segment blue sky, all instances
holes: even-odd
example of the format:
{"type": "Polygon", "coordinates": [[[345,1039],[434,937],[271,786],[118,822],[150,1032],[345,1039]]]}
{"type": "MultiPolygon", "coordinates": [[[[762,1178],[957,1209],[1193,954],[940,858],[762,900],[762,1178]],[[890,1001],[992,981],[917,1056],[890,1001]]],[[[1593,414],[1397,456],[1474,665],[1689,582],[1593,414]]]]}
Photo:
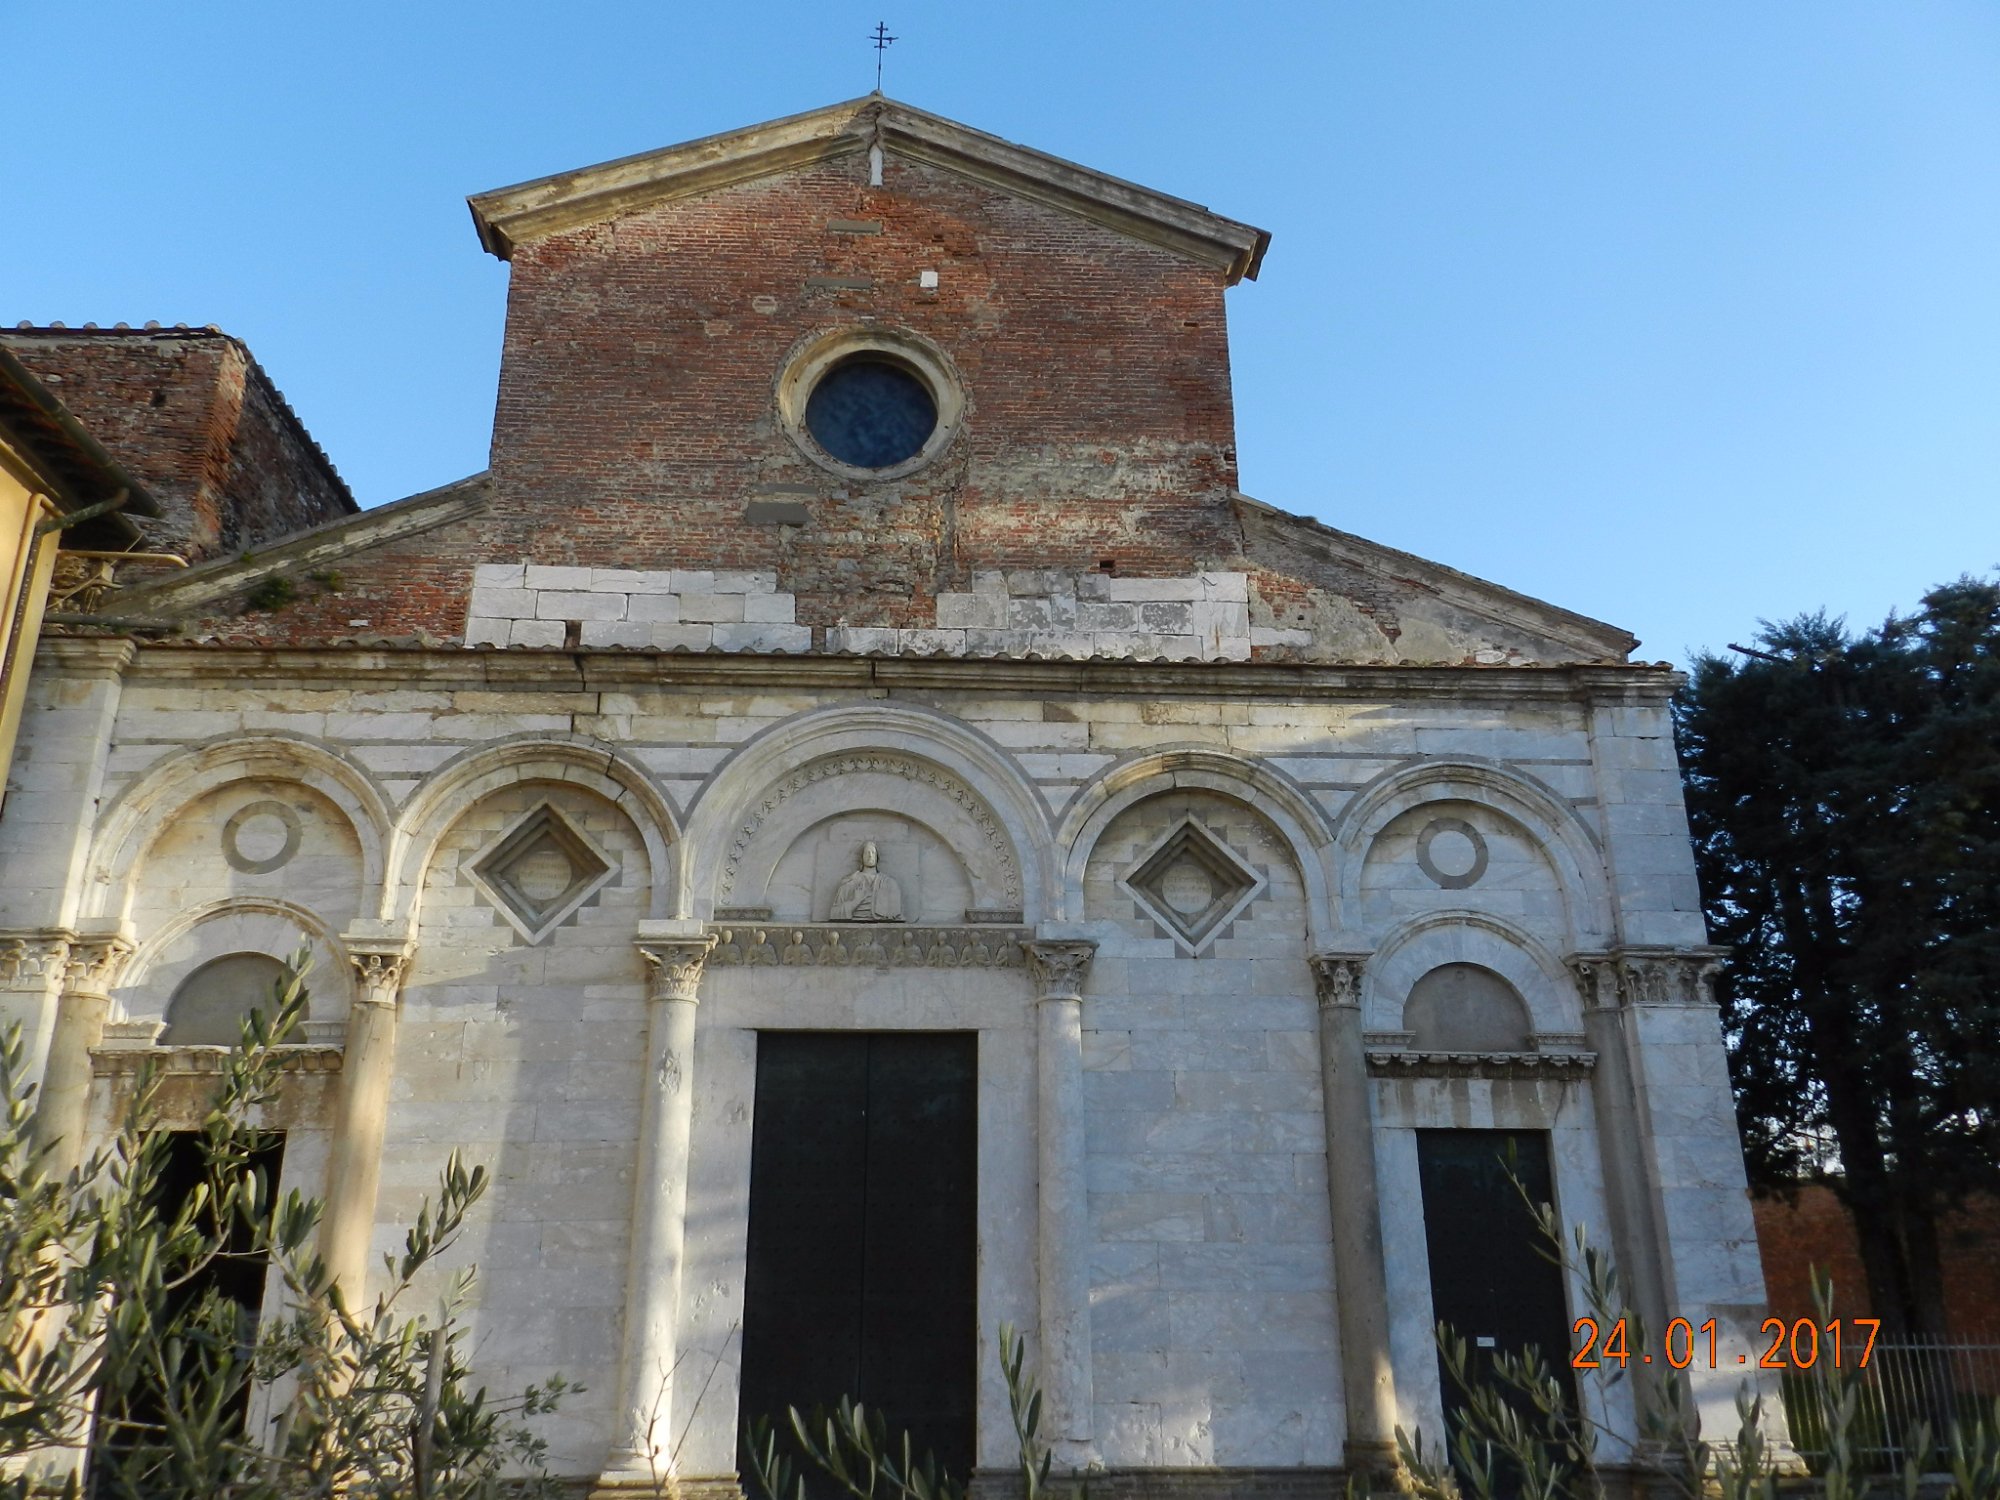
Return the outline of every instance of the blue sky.
{"type": "Polygon", "coordinates": [[[1993,0],[1344,0],[1321,4],[699,4],[352,3],[336,6],[108,1],[0,13],[13,126],[0,158],[14,211],[0,242],[0,320],[214,323],[246,340],[368,505],[483,468],[496,375],[506,270],[477,249],[466,194],[855,96],[873,85],[869,29],[889,22],[888,93],[970,124],[1200,202],[1275,233],[1262,279],[1230,294],[1243,486],[1259,498],[1634,629],[1649,660],[1746,639],[1758,620],[1825,606],[1865,626],[1945,578],[2000,566],[2000,13],[1993,0]]]}

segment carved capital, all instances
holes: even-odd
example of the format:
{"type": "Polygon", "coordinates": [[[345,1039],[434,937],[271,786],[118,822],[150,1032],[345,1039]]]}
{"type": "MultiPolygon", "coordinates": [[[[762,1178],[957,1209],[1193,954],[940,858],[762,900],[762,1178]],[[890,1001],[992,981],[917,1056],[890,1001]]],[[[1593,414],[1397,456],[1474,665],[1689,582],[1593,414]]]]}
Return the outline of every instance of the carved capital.
{"type": "Polygon", "coordinates": [[[1032,940],[1024,944],[1041,999],[1080,1000],[1082,987],[1098,946],[1095,941],[1082,939],[1032,940]]]}
{"type": "Polygon", "coordinates": [[[398,1003],[402,983],[409,959],[409,952],[403,944],[384,944],[363,946],[349,944],[349,956],[357,984],[354,998],[357,1003],[392,1006],[398,1003]]]}
{"type": "Polygon", "coordinates": [[[1621,979],[1617,957],[1607,953],[1580,953],[1571,955],[1565,960],[1585,1011],[1614,1009],[1619,1005],[1621,996],[1621,979]]]}
{"type": "Polygon", "coordinates": [[[90,997],[105,997],[115,985],[134,946],[122,936],[77,937],[67,945],[63,985],[65,993],[90,997]]]}
{"type": "Polygon", "coordinates": [[[1309,955],[1309,963],[1314,976],[1318,1002],[1322,1008],[1342,1008],[1359,1009],[1361,1001],[1361,983],[1366,962],[1371,955],[1364,953],[1323,952],[1309,955]]]}
{"type": "Polygon", "coordinates": [[[69,932],[57,928],[0,934],[0,984],[39,980],[44,983],[64,973],[72,937],[69,932]]]}
{"type": "Polygon", "coordinates": [[[1707,947],[1684,949],[1621,949],[1610,953],[1573,955],[1566,960],[1586,1009],[1608,1009],[1620,1006],[1714,1006],[1713,980],[1728,955],[1725,949],[1707,947]]]}
{"type": "Polygon", "coordinates": [[[709,951],[718,940],[713,933],[684,938],[642,941],[638,946],[648,970],[648,999],[656,1001],[671,1000],[697,1002],[699,983],[709,951]]]}

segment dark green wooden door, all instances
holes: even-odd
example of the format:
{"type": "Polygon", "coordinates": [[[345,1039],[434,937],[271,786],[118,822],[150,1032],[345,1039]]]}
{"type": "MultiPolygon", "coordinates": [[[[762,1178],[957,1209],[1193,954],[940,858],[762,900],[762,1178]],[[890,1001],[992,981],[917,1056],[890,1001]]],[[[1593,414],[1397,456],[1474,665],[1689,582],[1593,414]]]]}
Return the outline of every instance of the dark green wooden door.
{"type": "MultiPolygon", "coordinates": [[[[1482,1376],[1490,1372],[1494,1355],[1535,1345],[1574,1397],[1569,1358],[1567,1307],[1561,1271],[1541,1253],[1554,1249],[1545,1242],[1529,1208],[1508,1177],[1509,1168],[1536,1203],[1553,1202],[1547,1134],[1539,1131],[1419,1130],[1417,1139],[1434,1317],[1450,1326],[1473,1347],[1470,1368],[1482,1376]]],[[[1440,1363],[1439,1375],[1448,1422],[1455,1422],[1462,1396],[1440,1363]]]]}
{"type": "Polygon", "coordinates": [[[787,1406],[833,1405],[843,1394],[879,1408],[957,1478],[967,1478],[973,1456],[976,1341],[976,1035],[969,1033],[765,1033],[759,1039],[752,1154],[740,1410],[745,1422],[767,1413],[781,1431],[787,1406]]]}

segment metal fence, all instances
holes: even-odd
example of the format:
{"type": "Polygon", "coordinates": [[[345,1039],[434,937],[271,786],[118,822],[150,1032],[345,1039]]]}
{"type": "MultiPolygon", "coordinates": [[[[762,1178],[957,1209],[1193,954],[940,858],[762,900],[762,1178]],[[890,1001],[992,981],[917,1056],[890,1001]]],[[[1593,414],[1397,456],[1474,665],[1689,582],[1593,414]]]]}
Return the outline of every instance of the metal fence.
{"type": "Polygon", "coordinates": [[[1856,1410],[1847,1435],[1852,1461],[1874,1472],[1896,1471],[1913,1455],[1927,1468],[1936,1467],[1945,1432],[1955,1422],[1968,1427],[1981,1418],[1992,1424],[1995,1398],[2000,1398],[2000,1343],[1961,1343],[1907,1336],[1896,1343],[1877,1342],[1865,1369],[1789,1369],[1782,1379],[1783,1400],[1793,1444],[1812,1467],[1818,1468],[1828,1452],[1829,1417],[1851,1388],[1856,1410]],[[1912,1452],[1921,1428],[1928,1426],[1932,1451],[1918,1456],[1912,1452]]]}

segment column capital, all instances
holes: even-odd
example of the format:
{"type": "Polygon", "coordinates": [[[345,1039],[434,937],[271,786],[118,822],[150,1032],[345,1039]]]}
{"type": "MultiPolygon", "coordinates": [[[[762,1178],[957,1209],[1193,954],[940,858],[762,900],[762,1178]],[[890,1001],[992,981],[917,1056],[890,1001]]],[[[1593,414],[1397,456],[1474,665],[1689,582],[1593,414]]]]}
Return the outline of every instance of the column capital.
{"type": "Polygon", "coordinates": [[[78,934],[66,944],[63,986],[65,994],[94,998],[106,997],[117,982],[135,945],[121,933],[78,934]]]}
{"type": "Polygon", "coordinates": [[[1309,954],[1308,961],[1314,975],[1318,1001],[1321,1007],[1359,1010],[1361,1002],[1361,985],[1364,968],[1372,953],[1356,951],[1323,951],[1309,954]]]}
{"type": "Polygon", "coordinates": [[[1625,947],[1601,952],[1574,953],[1565,958],[1587,1011],[1642,1006],[1678,1006],[1714,1008],[1713,980],[1731,951],[1725,947],[1705,945],[1681,948],[1625,947]]]}
{"type": "Polygon", "coordinates": [[[1029,939],[1023,943],[1042,999],[1059,999],[1080,1001],[1082,987],[1098,946],[1096,940],[1081,938],[1029,939]]]}
{"type": "Polygon", "coordinates": [[[358,1003],[394,1006],[398,1001],[402,982],[412,950],[411,934],[402,924],[385,921],[356,922],[341,936],[357,985],[354,998],[358,1003]]]}
{"type": "Polygon", "coordinates": [[[708,954],[718,941],[716,934],[704,933],[690,936],[642,938],[636,945],[647,967],[648,999],[652,1001],[673,1001],[698,1002],[698,986],[708,954]]]}
{"type": "Polygon", "coordinates": [[[40,979],[44,982],[63,973],[75,934],[67,928],[43,928],[0,932],[0,984],[40,979]]]}

